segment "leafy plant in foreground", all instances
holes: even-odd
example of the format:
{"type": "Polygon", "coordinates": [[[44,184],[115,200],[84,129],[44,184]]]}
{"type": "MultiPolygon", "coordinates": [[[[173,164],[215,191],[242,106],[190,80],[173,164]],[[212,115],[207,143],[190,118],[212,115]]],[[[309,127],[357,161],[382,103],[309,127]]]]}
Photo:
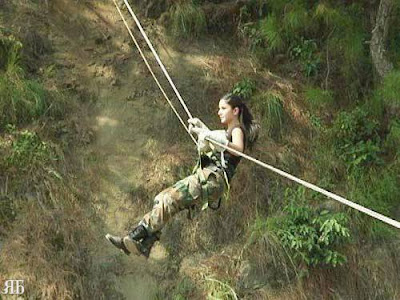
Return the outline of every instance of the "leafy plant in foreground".
{"type": "Polygon", "coordinates": [[[326,210],[318,211],[306,204],[302,203],[305,199],[304,188],[299,188],[296,190],[287,189],[286,196],[290,202],[284,209],[286,216],[282,219],[281,228],[277,229],[277,233],[284,247],[290,249],[294,259],[304,263],[309,266],[326,265],[330,265],[334,267],[343,264],[347,258],[336,249],[350,238],[350,233],[347,224],[348,221],[345,215],[341,213],[332,213],[326,210]]]}

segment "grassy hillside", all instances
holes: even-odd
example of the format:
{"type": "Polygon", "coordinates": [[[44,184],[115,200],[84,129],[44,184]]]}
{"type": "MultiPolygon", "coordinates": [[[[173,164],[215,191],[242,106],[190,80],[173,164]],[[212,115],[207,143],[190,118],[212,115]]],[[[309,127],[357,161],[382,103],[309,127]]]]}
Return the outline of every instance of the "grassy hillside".
{"type": "MultiPolygon", "coordinates": [[[[193,146],[158,92],[123,27],[112,3],[107,1],[60,1],[38,3],[31,1],[10,1],[0,15],[0,279],[25,278],[27,297],[42,299],[116,299],[134,297],[150,299],[397,299],[400,292],[398,277],[400,270],[399,231],[248,162],[242,162],[233,180],[229,198],[218,211],[207,211],[189,222],[183,213],[167,226],[158,246],[166,253],[161,259],[151,259],[145,264],[110,251],[102,236],[107,231],[128,230],[142,214],[148,210],[156,193],[189,173],[196,158],[193,146]],[[23,25],[27,19],[33,25],[29,31],[23,25]]],[[[394,219],[400,220],[400,167],[399,52],[400,6],[394,2],[385,47],[394,69],[382,79],[376,74],[370,53],[369,43],[379,3],[360,1],[191,1],[131,1],[192,112],[212,127],[217,127],[216,100],[228,91],[243,95],[262,126],[259,142],[250,154],[263,161],[394,219]]]]}

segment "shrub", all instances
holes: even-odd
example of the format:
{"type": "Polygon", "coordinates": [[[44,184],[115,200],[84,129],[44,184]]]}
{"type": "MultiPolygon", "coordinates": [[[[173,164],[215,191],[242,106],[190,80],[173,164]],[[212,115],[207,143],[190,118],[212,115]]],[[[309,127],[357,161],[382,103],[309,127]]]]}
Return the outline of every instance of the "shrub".
{"type": "Polygon", "coordinates": [[[284,114],[284,109],[282,100],[282,96],[279,92],[273,91],[268,91],[270,92],[265,92],[255,97],[252,101],[252,108],[260,114],[261,116],[262,127],[265,128],[270,136],[280,137],[284,122],[285,117],[284,114]]]}
{"type": "Polygon", "coordinates": [[[285,193],[285,197],[289,203],[283,209],[283,214],[277,215],[270,217],[260,227],[260,221],[253,229],[259,237],[264,232],[271,232],[278,237],[279,241],[288,252],[294,262],[298,265],[305,265],[311,267],[326,265],[335,267],[342,264],[346,261],[346,257],[338,250],[349,240],[350,232],[347,227],[348,219],[343,213],[333,213],[326,210],[319,211],[306,204],[306,196],[304,187],[294,189],[288,188],[285,193]]]}
{"type": "Polygon", "coordinates": [[[382,161],[379,155],[381,154],[380,143],[380,138],[378,134],[378,122],[370,117],[365,109],[358,107],[350,112],[341,112],[336,119],[330,131],[331,139],[337,155],[347,164],[349,169],[365,166],[372,164],[380,164],[382,161]]]}
{"type": "Polygon", "coordinates": [[[349,230],[346,226],[348,221],[345,215],[341,213],[332,213],[326,210],[321,211],[317,211],[305,203],[305,197],[304,188],[301,187],[296,190],[291,189],[287,189],[285,197],[289,199],[289,203],[284,209],[285,215],[281,220],[280,226],[277,230],[278,235],[283,245],[292,252],[294,259],[309,266],[326,265],[336,266],[343,264],[346,260],[345,256],[336,249],[351,237],[349,230]]]}
{"type": "Polygon", "coordinates": [[[35,166],[39,164],[45,163],[51,160],[57,159],[53,152],[51,148],[47,143],[42,141],[35,132],[25,130],[20,132],[15,131],[11,134],[13,134],[13,139],[10,153],[5,157],[6,163],[10,166],[16,167],[21,170],[26,170],[35,166]]]}
{"type": "Polygon", "coordinates": [[[21,56],[22,44],[22,43],[15,39],[15,37],[11,35],[9,36],[2,36],[0,33],[0,70],[1,70],[5,71],[13,68],[18,65],[21,56]]]}
{"type": "Polygon", "coordinates": [[[233,94],[239,95],[246,99],[249,99],[252,95],[254,92],[256,88],[256,85],[254,81],[248,78],[243,78],[243,79],[235,84],[232,91],[233,94]]]}
{"type": "Polygon", "coordinates": [[[180,38],[187,38],[199,35],[206,30],[206,19],[203,11],[191,1],[186,1],[188,2],[177,3],[171,7],[171,18],[170,29],[173,36],[180,38]]]}
{"type": "Polygon", "coordinates": [[[309,40],[305,39],[302,37],[298,43],[292,47],[291,52],[291,56],[295,59],[299,61],[302,67],[302,70],[307,78],[308,77],[318,74],[317,73],[320,63],[320,58],[318,52],[318,47],[316,41],[311,39],[309,40]]]}

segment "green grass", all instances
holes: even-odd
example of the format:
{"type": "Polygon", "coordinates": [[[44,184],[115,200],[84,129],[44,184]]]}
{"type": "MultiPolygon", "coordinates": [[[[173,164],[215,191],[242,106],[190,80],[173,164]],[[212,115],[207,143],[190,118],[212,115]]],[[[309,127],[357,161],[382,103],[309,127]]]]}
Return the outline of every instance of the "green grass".
{"type": "Polygon", "coordinates": [[[206,277],[205,280],[207,288],[207,299],[211,299],[230,300],[236,300],[239,298],[238,297],[235,291],[229,284],[213,278],[211,277],[206,277]]]}
{"type": "Polygon", "coordinates": [[[206,18],[203,11],[196,5],[191,1],[187,1],[174,4],[171,8],[170,32],[174,37],[181,38],[186,38],[197,37],[206,31],[206,18]]]}
{"type": "Polygon", "coordinates": [[[306,88],[304,93],[306,101],[310,104],[311,108],[314,110],[328,107],[334,103],[333,91],[321,89],[319,88],[309,87],[307,88],[306,88]]]}
{"type": "Polygon", "coordinates": [[[280,137],[282,133],[285,117],[284,109],[282,101],[283,97],[279,92],[273,91],[268,91],[256,96],[252,100],[252,108],[260,114],[261,118],[262,128],[266,130],[269,135],[273,137],[280,137]]]}
{"type": "Polygon", "coordinates": [[[11,36],[0,38],[0,130],[10,123],[17,125],[26,124],[41,117],[46,114],[54,116],[58,116],[62,115],[65,101],[61,95],[46,91],[42,84],[37,81],[26,78],[24,71],[20,65],[20,60],[22,44],[11,36]]]}
{"type": "Polygon", "coordinates": [[[385,150],[389,152],[393,152],[396,158],[400,157],[400,120],[392,120],[389,126],[389,132],[386,137],[384,142],[385,150]]]}
{"type": "MultiPolygon", "coordinates": [[[[395,211],[398,206],[398,196],[400,193],[400,186],[397,171],[389,166],[380,170],[372,170],[369,172],[364,172],[360,177],[348,176],[348,192],[349,198],[358,203],[377,212],[392,218],[395,211]]],[[[362,232],[369,238],[371,238],[376,241],[379,240],[388,240],[396,238],[396,229],[380,221],[360,213],[356,213],[355,224],[357,224],[360,232],[362,232]]]]}
{"type": "Polygon", "coordinates": [[[379,92],[383,98],[386,105],[392,107],[399,107],[400,105],[400,101],[399,97],[400,93],[400,70],[393,70],[393,71],[386,75],[381,86],[379,90],[379,92]]]}

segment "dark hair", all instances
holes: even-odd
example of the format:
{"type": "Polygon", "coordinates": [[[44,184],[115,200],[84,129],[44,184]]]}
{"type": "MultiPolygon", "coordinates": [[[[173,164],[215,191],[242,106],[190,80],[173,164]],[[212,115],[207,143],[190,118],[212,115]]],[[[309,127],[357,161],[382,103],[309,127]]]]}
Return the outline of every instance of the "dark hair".
{"type": "Polygon", "coordinates": [[[220,98],[223,100],[233,108],[239,107],[239,119],[241,127],[244,132],[245,136],[245,142],[247,147],[251,148],[256,141],[258,137],[258,133],[260,128],[260,125],[254,119],[247,106],[243,101],[243,99],[241,96],[229,93],[220,98]]]}

